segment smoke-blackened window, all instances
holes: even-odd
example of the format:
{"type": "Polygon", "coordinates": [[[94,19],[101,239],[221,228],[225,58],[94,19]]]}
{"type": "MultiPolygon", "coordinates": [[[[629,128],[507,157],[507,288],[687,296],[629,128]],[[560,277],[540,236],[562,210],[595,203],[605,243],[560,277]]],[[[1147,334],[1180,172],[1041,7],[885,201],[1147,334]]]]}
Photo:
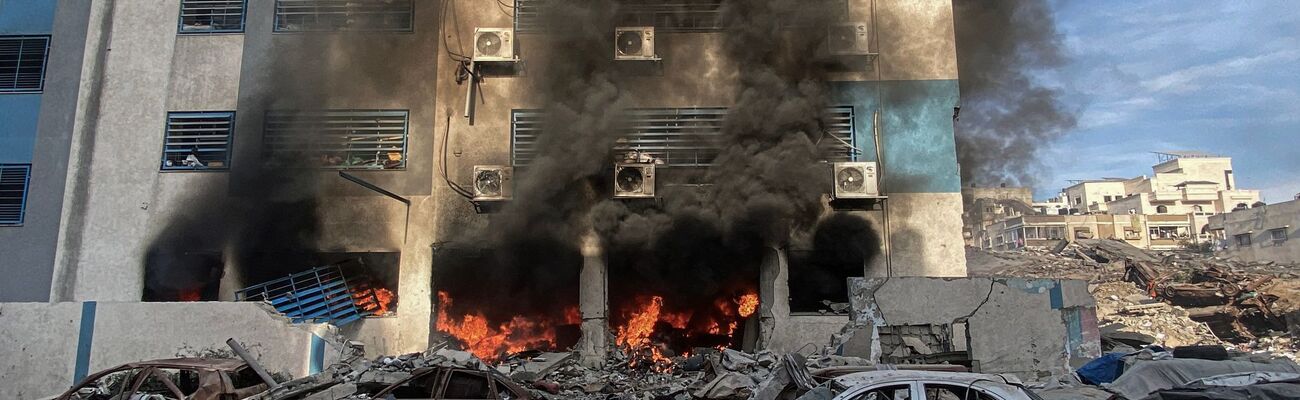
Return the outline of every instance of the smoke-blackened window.
{"type": "Polygon", "coordinates": [[[848,310],[847,306],[848,300],[847,278],[864,276],[868,263],[881,253],[881,239],[869,221],[856,215],[842,213],[833,215],[821,221],[814,232],[810,248],[787,250],[788,276],[791,311],[801,313],[845,314],[848,310]]]}
{"type": "Polygon", "coordinates": [[[404,169],[406,165],[406,152],[409,110],[273,110],[266,113],[263,146],[265,163],[269,166],[288,168],[364,169],[404,169]]]}
{"type": "Polygon", "coordinates": [[[373,31],[410,32],[413,28],[413,4],[411,0],[276,0],[275,17],[275,32],[349,31],[373,31]]]}
{"type": "Polygon", "coordinates": [[[180,18],[178,31],[183,34],[243,32],[244,28],[246,0],[182,0],[180,8],[180,18]]]}

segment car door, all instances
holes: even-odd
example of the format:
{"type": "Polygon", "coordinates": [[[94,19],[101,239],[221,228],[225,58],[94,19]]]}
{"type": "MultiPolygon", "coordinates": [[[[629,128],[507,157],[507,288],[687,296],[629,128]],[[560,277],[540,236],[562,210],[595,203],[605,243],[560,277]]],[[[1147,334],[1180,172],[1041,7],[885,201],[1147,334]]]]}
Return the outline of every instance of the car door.
{"type": "Polygon", "coordinates": [[[58,397],[57,400],[115,400],[123,397],[123,392],[129,388],[134,379],[144,369],[125,366],[99,372],[84,381],[64,394],[58,397]]]}
{"type": "Polygon", "coordinates": [[[925,396],[918,400],[1005,400],[1000,397],[976,386],[978,385],[966,385],[942,382],[922,382],[922,386],[925,396]]]}

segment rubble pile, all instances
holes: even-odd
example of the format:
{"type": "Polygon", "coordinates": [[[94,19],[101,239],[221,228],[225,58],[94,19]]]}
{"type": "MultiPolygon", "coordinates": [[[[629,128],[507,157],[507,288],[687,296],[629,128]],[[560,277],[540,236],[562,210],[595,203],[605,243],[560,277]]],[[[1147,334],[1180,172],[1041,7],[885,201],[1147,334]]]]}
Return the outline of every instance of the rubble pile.
{"type": "Polygon", "coordinates": [[[1295,265],[1269,263],[1248,263],[1184,251],[1153,252],[1139,249],[1118,240],[1079,240],[1053,249],[1029,249],[1014,251],[990,251],[968,248],[968,264],[971,275],[1004,276],[1063,279],[1086,279],[1098,304],[1098,317],[1106,346],[1137,346],[1152,343],[1173,346],[1204,344],[1225,344],[1240,350],[1267,352],[1294,358],[1296,350],[1294,338],[1300,335],[1300,286],[1295,265]]]}

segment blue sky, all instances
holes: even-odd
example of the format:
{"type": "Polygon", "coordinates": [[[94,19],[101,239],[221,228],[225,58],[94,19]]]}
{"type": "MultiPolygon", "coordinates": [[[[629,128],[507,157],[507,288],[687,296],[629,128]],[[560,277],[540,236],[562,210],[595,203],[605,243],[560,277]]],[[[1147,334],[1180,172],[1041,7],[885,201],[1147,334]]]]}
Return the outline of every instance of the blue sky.
{"type": "Polygon", "coordinates": [[[1157,157],[1150,152],[1166,150],[1196,150],[1233,157],[1235,174],[1241,187],[1261,190],[1269,203],[1288,200],[1300,191],[1300,1],[1075,1],[1054,1],[1052,5],[1071,62],[1061,70],[1040,74],[1042,82],[1065,89],[1072,107],[1080,111],[1078,127],[1041,153],[1050,168],[1035,191],[1038,198],[1053,196],[1072,179],[1149,175],[1157,157]]]}

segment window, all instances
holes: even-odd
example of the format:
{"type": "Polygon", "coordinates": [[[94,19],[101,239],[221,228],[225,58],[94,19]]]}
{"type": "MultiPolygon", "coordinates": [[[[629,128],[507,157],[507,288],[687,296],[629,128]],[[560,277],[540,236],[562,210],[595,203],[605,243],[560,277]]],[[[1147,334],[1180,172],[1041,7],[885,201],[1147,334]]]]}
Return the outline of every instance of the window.
{"type": "Polygon", "coordinates": [[[30,179],[30,164],[0,164],[0,226],[13,226],[22,225],[24,221],[25,207],[30,179]]]}
{"type": "Polygon", "coordinates": [[[1288,233],[1286,228],[1279,228],[1275,229],[1272,229],[1269,231],[1271,240],[1274,245],[1280,245],[1284,242],[1288,240],[1288,233]]]}
{"type": "MultiPolygon", "coordinates": [[[[727,108],[644,108],[627,110],[619,130],[620,137],[613,149],[617,151],[637,151],[663,162],[664,167],[709,167],[721,149],[716,140],[722,133],[722,126],[727,114],[727,108]]],[[[853,160],[854,126],[854,113],[851,105],[825,109],[823,121],[829,135],[820,145],[823,157],[827,161],[849,161],[853,160]]],[[[546,122],[543,110],[512,110],[512,164],[518,167],[527,166],[538,153],[538,146],[546,122]]]]}
{"type": "Polygon", "coordinates": [[[1112,196],[1104,196],[1104,202],[1110,202],[1114,199],[1113,198],[1112,196]]]}
{"type": "MultiPolygon", "coordinates": [[[[720,11],[724,0],[676,0],[670,1],[620,0],[618,10],[615,20],[617,26],[654,26],[658,32],[718,32],[725,28],[720,11]]],[[[544,14],[551,0],[514,0],[515,28],[518,32],[536,32],[545,30],[544,14]]],[[[848,9],[846,0],[804,0],[808,6],[842,11],[839,15],[847,15],[848,9]]]]}
{"type": "Polygon", "coordinates": [[[110,372],[96,379],[76,388],[73,393],[70,400],[84,400],[117,398],[124,390],[128,390],[128,384],[135,380],[135,376],[143,370],[139,368],[126,368],[110,372]]]}
{"type": "Polygon", "coordinates": [[[7,93],[38,93],[42,91],[49,46],[50,36],[0,36],[0,94],[7,93]]]}
{"type": "Polygon", "coordinates": [[[1093,235],[1091,229],[1087,227],[1079,227],[1074,229],[1074,237],[1077,239],[1091,239],[1093,235]]]}
{"type": "Polygon", "coordinates": [[[164,149],[160,168],[165,171],[186,170],[224,170],[229,168],[231,154],[232,132],[234,121],[234,112],[169,112],[167,118],[167,125],[164,141],[164,149]]]}
{"type": "Polygon", "coordinates": [[[1168,212],[1168,207],[1164,205],[1160,205],[1156,207],[1156,212],[1159,214],[1164,214],[1168,212]]]}
{"type": "Polygon", "coordinates": [[[1199,205],[1194,205],[1193,208],[1194,212],[1203,212],[1204,210],[1203,206],[1199,205]]]}
{"type": "Polygon", "coordinates": [[[1184,226],[1157,226],[1149,228],[1150,239],[1159,240],[1186,239],[1190,237],[1190,231],[1188,227],[1184,226]]]}
{"type": "Polygon", "coordinates": [[[283,167],[315,167],[333,169],[404,169],[406,160],[406,144],[409,112],[405,110],[317,110],[313,111],[268,111],[265,119],[264,140],[264,156],[268,166],[283,167]]]}
{"type": "Polygon", "coordinates": [[[1083,203],[1081,199],[1081,197],[1075,197],[1074,200],[1074,204],[1076,205],[1080,205],[1083,203]]]}
{"type": "Polygon", "coordinates": [[[413,28],[413,6],[411,0],[275,0],[275,32],[351,31],[411,32],[413,28]]]}
{"type": "Polygon", "coordinates": [[[1251,244],[1251,238],[1249,233],[1242,234],[1238,234],[1233,236],[1238,247],[1249,247],[1251,244]]]}
{"type": "Polygon", "coordinates": [[[149,373],[140,383],[132,398],[140,397],[145,398],[185,399],[194,394],[199,389],[199,379],[197,371],[189,370],[151,368],[149,373]]]}
{"type": "Polygon", "coordinates": [[[925,400],[996,400],[997,398],[989,395],[978,389],[968,386],[947,385],[939,384],[924,384],[925,400]]]}
{"type": "Polygon", "coordinates": [[[458,371],[452,373],[448,379],[441,398],[450,399],[494,399],[487,378],[481,375],[458,371]]]}
{"type": "Polygon", "coordinates": [[[184,34],[221,33],[234,33],[243,32],[244,28],[246,0],[181,0],[178,32],[184,34]]]}
{"type": "Polygon", "coordinates": [[[871,389],[853,398],[855,400],[908,400],[912,399],[910,391],[910,385],[904,384],[899,385],[893,385],[876,388],[871,389]]]}

